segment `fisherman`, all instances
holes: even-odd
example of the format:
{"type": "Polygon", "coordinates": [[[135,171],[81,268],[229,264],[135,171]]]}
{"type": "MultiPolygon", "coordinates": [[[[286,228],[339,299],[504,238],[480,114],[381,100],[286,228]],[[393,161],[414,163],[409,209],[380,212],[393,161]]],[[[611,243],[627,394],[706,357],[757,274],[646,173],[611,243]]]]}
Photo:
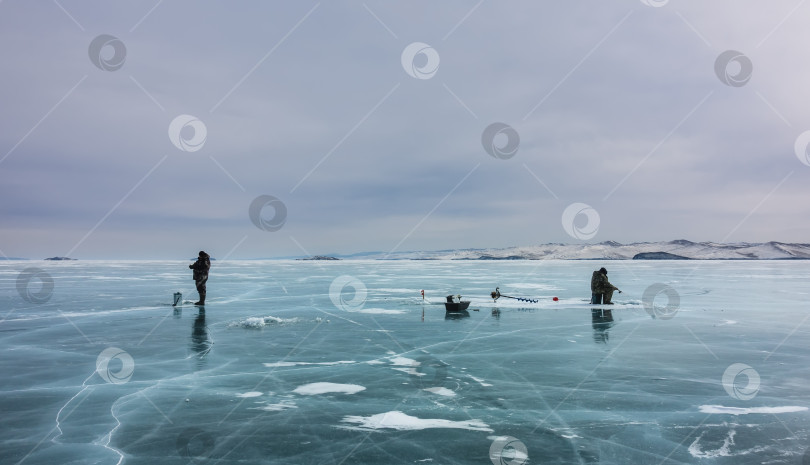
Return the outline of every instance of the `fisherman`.
{"type": "Polygon", "coordinates": [[[203,251],[200,251],[197,260],[188,267],[193,270],[193,276],[199,296],[199,301],[194,304],[202,306],[205,304],[206,292],[206,284],[208,277],[208,272],[210,268],[210,255],[203,251]]]}
{"type": "Polygon", "coordinates": [[[598,304],[613,305],[612,296],[614,291],[623,292],[608,281],[606,269],[603,267],[598,270],[593,272],[592,276],[591,285],[592,298],[591,303],[594,304],[598,304]]]}

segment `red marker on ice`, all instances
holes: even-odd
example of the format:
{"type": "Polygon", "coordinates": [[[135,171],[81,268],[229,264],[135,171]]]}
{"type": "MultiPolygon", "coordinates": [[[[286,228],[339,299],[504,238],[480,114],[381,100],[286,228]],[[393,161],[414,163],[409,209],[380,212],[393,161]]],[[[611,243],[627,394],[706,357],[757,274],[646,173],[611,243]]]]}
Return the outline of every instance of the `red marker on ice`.
{"type": "Polygon", "coordinates": [[[554,296],[556,297],[553,297],[553,301],[555,301],[555,302],[559,300],[558,297],[554,296]]]}

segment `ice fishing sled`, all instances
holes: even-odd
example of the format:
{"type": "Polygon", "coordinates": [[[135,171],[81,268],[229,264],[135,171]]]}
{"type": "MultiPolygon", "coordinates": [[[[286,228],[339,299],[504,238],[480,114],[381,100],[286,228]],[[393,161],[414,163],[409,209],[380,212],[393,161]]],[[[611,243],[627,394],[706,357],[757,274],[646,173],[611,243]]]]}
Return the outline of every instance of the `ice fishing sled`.
{"type": "Polygon", "coordinates": [[[460,313],[466,311],[470,304],[470,301],[461,301],[461,296],[447,295],[445,305],[446,312],[460,313]],[[453,300],[457,297],[458,301],[453,300]]]}

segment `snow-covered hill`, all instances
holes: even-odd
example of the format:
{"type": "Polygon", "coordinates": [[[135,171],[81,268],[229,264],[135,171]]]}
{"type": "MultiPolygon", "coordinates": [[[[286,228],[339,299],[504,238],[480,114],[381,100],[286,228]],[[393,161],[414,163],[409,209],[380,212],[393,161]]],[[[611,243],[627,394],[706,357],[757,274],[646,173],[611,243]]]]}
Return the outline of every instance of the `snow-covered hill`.
{"type": "Polygon", "coordinates": [[[554,244],[496,249],[468,249],[416,252],[374,253],[342,258],[387,259],[494,259],[499,260],[520,259],[533,260],[556,259],[578,260],[597,259],[642,259],[637,254],[647,254],[647,257],[656,257],[655,253],[661,252],[688,259],[810,259],[810,244],[792,244],[776,242],[758,243],[730,243],[693,242],[685,240],[623,244],[611,241],[594,244],[554,244]]]}

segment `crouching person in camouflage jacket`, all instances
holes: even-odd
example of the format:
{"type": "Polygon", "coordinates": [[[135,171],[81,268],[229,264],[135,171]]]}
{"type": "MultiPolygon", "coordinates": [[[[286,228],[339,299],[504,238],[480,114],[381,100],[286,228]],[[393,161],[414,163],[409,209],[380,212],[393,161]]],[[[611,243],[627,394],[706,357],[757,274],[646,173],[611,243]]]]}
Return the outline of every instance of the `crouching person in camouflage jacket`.
{"type": "Polygon", "coordinates": [[[608,281],[607,275],[607,271],[604,267],[599,270],[593,272],[591,283],[591,291],[593,295],[601,295],[601,302],[595,302],[593,296],[591,303],[594,304],[600,304],[613,305],[612,296],[614,291],[623,292],[608,281]]]}

